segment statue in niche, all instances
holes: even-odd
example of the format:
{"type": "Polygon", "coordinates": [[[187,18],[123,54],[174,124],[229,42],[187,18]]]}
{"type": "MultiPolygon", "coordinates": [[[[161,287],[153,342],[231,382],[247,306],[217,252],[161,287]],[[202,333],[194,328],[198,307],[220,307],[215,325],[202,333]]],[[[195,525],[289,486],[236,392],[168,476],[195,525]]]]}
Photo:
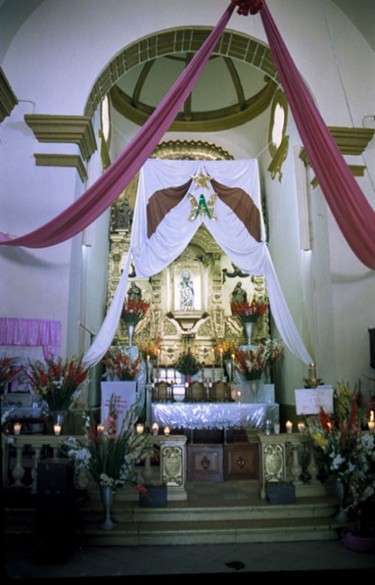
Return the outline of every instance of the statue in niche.
{"type": "Polygon", "coordinates": [[[239,281],[232,292],[231,297],[231,303],[237,304],[240,303],[246,303],[247,301],[247,295],[246,291],[242,288],[242,283],[239,281]]]}
{"type": "Polygon", "coordinates": [[[140,287],[133,281],[130,286],[127,296],[128,296],[128,300],[132,302],[132,303],[136,303],[142,300],[142,291],[140,287]]]}
{"type": "Polygon", "coordinates": [[[129,230],[131,227],[133,217],[133,213],[130,207],[127,199],[123,199],[115,208],[115,214],[114,225],[115,229],[124,229],[129,230]]]}
{"type": "Polygon", "coordinates": [[[194,309],[194,284],[189,270],[183,270],[181,275],[180,288],[180,309],[184,311],[189,311],[194,309]]]}

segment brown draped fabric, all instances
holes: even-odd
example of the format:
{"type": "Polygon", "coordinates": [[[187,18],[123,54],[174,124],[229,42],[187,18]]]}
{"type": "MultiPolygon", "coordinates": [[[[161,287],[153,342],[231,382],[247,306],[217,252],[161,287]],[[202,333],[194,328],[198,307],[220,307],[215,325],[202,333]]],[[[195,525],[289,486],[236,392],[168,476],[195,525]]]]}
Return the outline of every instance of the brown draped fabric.
{"type": "Polygon", "coordinates": [[[156,191],[150,198],[147,207],[147,235],[149,239],[156,230],[158,226],[162,221],[167,213],[182,201],[190,187],[192,180],[191,180],[180,186],[168,188],[156,191]]]}
{"type": "Polygon", "coordinates": [[[251,235],[257,242],[261,242],[261,217],[259,208],[254,203],[251,197],[242,188],[233,188],[225,186],[212,179],[211,184],[221,201],[230,207],[232,210],[243,223],[251,235]]]}

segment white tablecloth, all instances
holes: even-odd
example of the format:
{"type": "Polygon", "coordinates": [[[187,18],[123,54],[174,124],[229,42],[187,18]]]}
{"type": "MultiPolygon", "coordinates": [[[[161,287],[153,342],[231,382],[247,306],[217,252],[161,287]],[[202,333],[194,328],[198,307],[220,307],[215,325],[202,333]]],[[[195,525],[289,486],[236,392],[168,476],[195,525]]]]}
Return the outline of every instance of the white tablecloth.
{"type": "Polygon", "coordinates": [[[272,423],[279,422],[279,405],[275,403],[194,403],[152,403],[151,410],[152,422],[155,422],[164,427],[169,426],[170,428],[209,429],[243,428],[247,427],[261,429],[265,428],[265,422],[268,418],[272,423]]]}

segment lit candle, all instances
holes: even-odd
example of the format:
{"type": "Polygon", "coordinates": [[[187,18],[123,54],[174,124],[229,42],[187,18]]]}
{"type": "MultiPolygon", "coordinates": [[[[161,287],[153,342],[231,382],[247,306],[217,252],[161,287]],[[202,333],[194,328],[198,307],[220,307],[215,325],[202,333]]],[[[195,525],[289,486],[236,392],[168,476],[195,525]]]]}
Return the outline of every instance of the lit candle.
{"type": "Polygon", "coordinates": [[[152,425],[152,431],[153,435],[157,436],[159,431],[159,427],[158,423],[154,422],[152,425]]]}
{"type": "Polygon", "coordinates": [[[316,367],[314,363],[310,363],[312,364],[309,364],[309,368],[308,370],[309,374],[309,379],[312,380],[316,380],[317,376],[316,369],[316,367]]]}
{"type": "Polygon", "coordinates": [[[136,426],[136,430],[137,434],[143,434],[144,430],[144,425],[142,423],[138,423],[136,426]]]}
{"type": "Polygon", "coordinates": [[[170,430],[170,429],[167,425],[164,429],[164,434],[167,436],[169,436],[171,431],[170,430]]]}
{"type": "Polygon", "coordinates": [[[287,421],[286,424],[286,429],[287,433],[291,434],[293,431],[293,423],[291,421],[287,421]]]}
{"type": "Polygon", "coordinates": [[[21,423],[17,422],[15,423],[14,424],[14,434],[16,435],[20,435],[22,426],[21,423]]]}
{"type": "Polygon", "coordinates": [[[102,435],[103,434],[105,429],[104,424],[98,424],[97,427],[97,431],[98,435],[102,435]]]}
{"type": "Polygon", "coordinates": [[[371,433],[375,431],[375,427],[374,412],[372,409],[370,412],[370,418],[368,422],[368,427],[371,433]]]}
{"type": "Polygon", "coordinates": [[[151,356],[147,355],[146,372],[146,383],[149,383],[150,379],[150,357],[151,356]]]}
{"type": "Polygon", "coordinates": [[[234,364],[235,356],[233,353],[231,356],[231,379],[232,383],[234,379],[234,364]]]}
{"type": "Polygon", "coordinates": [[[62,428],[60,424],[56,423],[55,425],[54,423],[54,433],[57,437],[58,436],[61,434],[61,428],[62,428]]]}
{"type": "Polygon", "coordinates": [[[298,429],[300,433],[303,433],[305,429],[305,423],[303,422],[298,422],[298,429]]]}

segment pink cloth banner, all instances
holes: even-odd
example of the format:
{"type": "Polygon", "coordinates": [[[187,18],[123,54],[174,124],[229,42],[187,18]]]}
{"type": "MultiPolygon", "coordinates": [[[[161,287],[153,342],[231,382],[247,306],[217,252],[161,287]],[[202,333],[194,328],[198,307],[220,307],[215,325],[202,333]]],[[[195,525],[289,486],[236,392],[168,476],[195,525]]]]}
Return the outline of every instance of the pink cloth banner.
{"type": "Polygon", "coordinates": [[[0,317],[0,345],[37,346],[42,346],[45,358],[54,355],[59,355],[61,347],[61,322],[52,320],[29,319],[0,317]]]}

